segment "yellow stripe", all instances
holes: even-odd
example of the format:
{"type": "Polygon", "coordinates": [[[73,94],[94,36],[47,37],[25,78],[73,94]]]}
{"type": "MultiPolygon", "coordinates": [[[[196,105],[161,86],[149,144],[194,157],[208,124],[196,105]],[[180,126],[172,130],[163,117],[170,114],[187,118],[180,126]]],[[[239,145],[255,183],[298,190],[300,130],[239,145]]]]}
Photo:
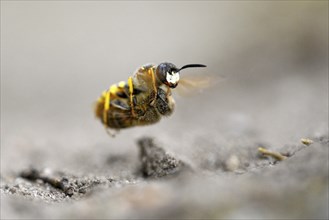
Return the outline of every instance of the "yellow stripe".
{"type": "Polygon", "coordinates": [[[133,94],[133,86],[132,77],[129,77],[128,79],[129,93],[132,94],[133,94]]]}
{"type": "Polygon", "coordinates": [[[110,92],[107,92],[105,98],[104,108],[107,112],[108,111],[110,107],[109,103],[110,105],[110,92]]]}
{"type": "Polygon", "coordinates": [[[126,82],[122,81],[118,83],[118,87],[120,88],[124,88],[126,84],[126,82]]]}
{"type": "Polygon", "coordinates": [[[116,85],[112,85],[110,88],[110,91],[111,95],[115,95],[118,91],[119,89],[116,85]]]}
{"type": "Polygon", "coordinates": [[[130,101],[130,103],[132,115],[134,118],[135,116],[133,101],[133,88],[134,90],[133,85],[132,77],[129,77],[128,80],[129,91],[130,97],[129,95],[130,101]]]}
{"type": "Polygon", "coordinates": [[[103,116],[103,121],[106,127],[107,123],[107,114],[110,108],[110,96],[111,94],[109,90],[106,92],[104,105],[103,116]]]}
{"type": "Polygon", "coordinates": [[[116,85],[112,85],[109,89],[110,90],[104,91],[102,95],[105,96],[104,108],[103,113],[103,120],[106,127],[107,124],[107,115],[110,109],[110,102],[111,96],[115,95],[118,90],[119,90],[117,86],[116,85]]]}

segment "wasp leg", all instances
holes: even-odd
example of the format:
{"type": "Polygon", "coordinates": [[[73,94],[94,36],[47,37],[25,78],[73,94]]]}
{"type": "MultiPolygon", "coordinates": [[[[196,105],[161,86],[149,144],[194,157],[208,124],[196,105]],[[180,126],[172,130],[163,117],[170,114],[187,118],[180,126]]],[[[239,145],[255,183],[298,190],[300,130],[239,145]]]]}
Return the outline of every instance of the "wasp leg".
{"type": "Polygon", "coordinates": [[[133,85],[132,77],[129,77],[128,82],[129,90],[129,94],[130,104],[132,116],[135,117],[134,106],[133,98],[133,94],[134,90],[133,85]]]}
{"type": "Polygon", "coordinates": [[[156,100],[157,94],[157,89],[156,85],[155,76],[153,69],[154,68],[151,68],[148,70],[150,75],[151,75],[152,79],[152,83],[155,96],[154,94],[154,98],[150,104],[152,106],[154,106],[156,100]]]}

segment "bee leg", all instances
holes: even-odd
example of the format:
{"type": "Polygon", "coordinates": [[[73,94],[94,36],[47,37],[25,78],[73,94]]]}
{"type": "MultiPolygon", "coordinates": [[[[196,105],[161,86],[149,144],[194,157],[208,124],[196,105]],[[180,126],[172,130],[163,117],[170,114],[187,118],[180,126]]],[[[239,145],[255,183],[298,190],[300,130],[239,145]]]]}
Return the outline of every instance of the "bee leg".
{"type": "Polygon", "coordinates": [[[134,107],[133,96],[133,90],[134,92],[132,77],[129,77],[128,82],[129,90],[129,94],[130,104],[132,116],[135,117],[134,107]]]}
{"type": "Polygon", "coordinates": [[[152,83],[154,92],[154,97],[151,103],[149,104],[152,106],[154,106],[156,100],[157,94],[157,89],[156,85],[155,76],[153,69],[154,68],[151,68],[148,70],[150,75],[151,75],[152,79],[152,83]]]}

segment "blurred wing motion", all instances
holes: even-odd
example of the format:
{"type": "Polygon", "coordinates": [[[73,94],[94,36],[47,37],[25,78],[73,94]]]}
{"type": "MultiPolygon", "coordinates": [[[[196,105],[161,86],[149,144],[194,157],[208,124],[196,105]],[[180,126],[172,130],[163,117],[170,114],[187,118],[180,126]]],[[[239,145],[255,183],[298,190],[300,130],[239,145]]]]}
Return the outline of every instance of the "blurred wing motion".
{"type": "Polygon", "coordinates": [[[203,92],[204,89],[210,88],[217,85],[220,81],[223,81],[223,77],[214,76],[210,75],[204,76],[205,75],[201,76],[185,76],[181,78],[179,84],[176,89],[177,93],[182,96],[188,96],[195,95],[195,93],[198,93],[203,92]]]}

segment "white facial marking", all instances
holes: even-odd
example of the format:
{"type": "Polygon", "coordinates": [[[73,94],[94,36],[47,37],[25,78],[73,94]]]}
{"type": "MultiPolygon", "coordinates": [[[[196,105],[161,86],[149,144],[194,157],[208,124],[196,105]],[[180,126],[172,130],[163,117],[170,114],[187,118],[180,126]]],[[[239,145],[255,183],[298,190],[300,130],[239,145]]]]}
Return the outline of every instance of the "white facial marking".
{"type": "Polygon", "coordinates": [[[167,71],[166,78],[167,82],[174,84],[175,84],[179,81],[180,77],[178,72],[172,72],[170,75],[167,71]]]}

